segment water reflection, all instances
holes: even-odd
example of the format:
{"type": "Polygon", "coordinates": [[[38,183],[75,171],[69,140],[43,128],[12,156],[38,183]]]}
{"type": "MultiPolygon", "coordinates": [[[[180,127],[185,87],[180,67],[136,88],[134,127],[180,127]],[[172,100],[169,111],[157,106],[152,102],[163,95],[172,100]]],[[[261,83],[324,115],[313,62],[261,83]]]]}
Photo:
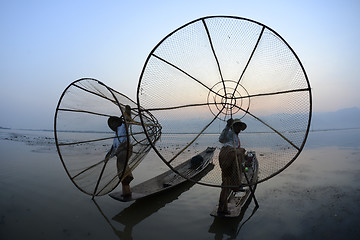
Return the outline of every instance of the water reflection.
{"type": "Polygon", "coordinates": [[[245,219],[244,218],[246,212],[249,207],[251,202],[252,202],[253,198],[250,196],[248,200],[247,200],[242,208],[241,212],[239,216],[240,217],[230,218],[215,217],[208,231],[209,233],[213,233],[215,234],[214,239],[216,240],[220,240],[225,238],[228,239],[236,239],[241,229],[247,221],[248,221],[252,218],[259,207],[256,204],[252,211],[250,215],[245,219]]]}
{"type": "MultiPolygon", "coordinates": [[[[101,208],[94,199],[94,203],[98,209],[101,215],[105,218],[107,222],[113,230],[116,235],[121,239],[132,239],[132,232],[134,227],[148,217],[155,213],[168,204],[178,199],[180,195],[188,190],[195,185],[195,182],[188,181],[182,184],[162,193],[137,200],[132,204],[113,217],[112,216],[112,220],[117,222],[124,226],[124,229],[121,231],[117,229],[103,212],[101,208]]],[[[214,168],[214,164],[208,164],[210,165],[193,180],[198,181],[208,173],[214,168]]]]}

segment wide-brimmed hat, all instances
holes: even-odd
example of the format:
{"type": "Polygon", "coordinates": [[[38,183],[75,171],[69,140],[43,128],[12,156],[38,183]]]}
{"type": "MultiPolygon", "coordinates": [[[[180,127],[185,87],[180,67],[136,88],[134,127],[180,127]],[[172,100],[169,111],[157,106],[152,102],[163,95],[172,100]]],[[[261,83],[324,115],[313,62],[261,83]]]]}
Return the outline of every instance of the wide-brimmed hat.
{"type": "Polygon", "coordinates": [[[117,128],[122,125],[123,121],[120,117],[114,116],[110,116],[108,120],[108,125],[110,128],[111,129],[114,131],[116,131],[117,128]]]}
{"type": "Polygon", "coordinates": [[[232,123],[232,126],[236,124],[240,124],[241,126],[241,131],[244,131],[247,127],[247,125],[239,119],[234,119],[232,123]]]}

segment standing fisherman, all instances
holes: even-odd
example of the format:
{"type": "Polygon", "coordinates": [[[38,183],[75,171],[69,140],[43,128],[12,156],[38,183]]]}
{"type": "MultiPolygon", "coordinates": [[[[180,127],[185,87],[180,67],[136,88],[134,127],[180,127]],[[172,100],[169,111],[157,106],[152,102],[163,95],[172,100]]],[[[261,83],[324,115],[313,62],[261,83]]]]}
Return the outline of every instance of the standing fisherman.
{"type": "Polygon", "coordinates": [[[132,145],[127,143],[128,138],[126,129],[126,125],[124,122],[125,119],[127,122],[131,121],[131,107],[128,105],[126,105],[124,114],[123,114],[122,118],[111,116],[108,120],[108,124],[111,129],[115,132],[115,136],[112,147],[109,151],[106,156],[107,159],[116,155],[117,159],[117,169],[119,178],[120,178],[125,167],[126,169],[124,173],[125,174],[121,181],[122,185],[122,195],[125,197],[131,197],[131,192],[130,183],[134,178],[131,171],[127,165],[125,165],[132,154],[132,145]]]}
{"type": "Polygon", "coordinates": [[[231,190],[235,191],[240,191],[241,179],[241,163],[244,159],[245,149],[241,148],[240,141],[238,134],[242,131],[246,129],[247,125],[239,119],[234,119],[230,118],[227,122],[226,126],[221,133],[219,137],[219,142],[223,143],[223,146],[220,151],[219,156],[219,161],[222,172],[222,187],[220,195],[219,202],[218,212],[224,214],[229,214],[227,202],[231,190]],[[229,186],[238,186],[231,189],[230,190],[229,186]]]}

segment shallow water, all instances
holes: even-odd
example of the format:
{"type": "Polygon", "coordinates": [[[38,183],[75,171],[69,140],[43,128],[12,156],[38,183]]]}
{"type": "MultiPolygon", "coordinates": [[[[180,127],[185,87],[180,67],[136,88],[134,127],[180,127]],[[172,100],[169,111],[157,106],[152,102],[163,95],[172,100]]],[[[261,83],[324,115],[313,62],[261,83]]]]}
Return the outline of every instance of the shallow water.
{"type": "MultiPolygon", "coordinates": [[[[251,218],[247,221],[254,209],[254,202],[250,202],[242,217],[230,220],[216,219],[209,215],[218,200],[219,189],[198,185],[187,184],[166,194],[133,203],[123,203],[106,196],[96,198],[96,202],[76,188],[68,178],[57,154],[52,132],[15,130],[0,130],[0,239],[158,239],[359,239],[360,207],[360,129],[350,130],[311,132],[305,147],[297,160],[283,172],[271,179],[258,185],[255,193],[260,206],[251,218]]],[[[135,179],[131,184],[136,184],[165,170],[166,166],[160,162],[149,160],[141,163],[134,173],[135,179]]]]}

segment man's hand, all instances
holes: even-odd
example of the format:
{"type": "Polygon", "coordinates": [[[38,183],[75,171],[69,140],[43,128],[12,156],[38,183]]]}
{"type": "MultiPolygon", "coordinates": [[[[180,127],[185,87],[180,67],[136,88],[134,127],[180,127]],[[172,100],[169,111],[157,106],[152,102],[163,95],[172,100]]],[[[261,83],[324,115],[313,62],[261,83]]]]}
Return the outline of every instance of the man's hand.
{"type": "Polygon", "coordinates": [[[231,118],[227,120],[227,127],[231,127],[232,124],[234,120],[231,118]]]}

